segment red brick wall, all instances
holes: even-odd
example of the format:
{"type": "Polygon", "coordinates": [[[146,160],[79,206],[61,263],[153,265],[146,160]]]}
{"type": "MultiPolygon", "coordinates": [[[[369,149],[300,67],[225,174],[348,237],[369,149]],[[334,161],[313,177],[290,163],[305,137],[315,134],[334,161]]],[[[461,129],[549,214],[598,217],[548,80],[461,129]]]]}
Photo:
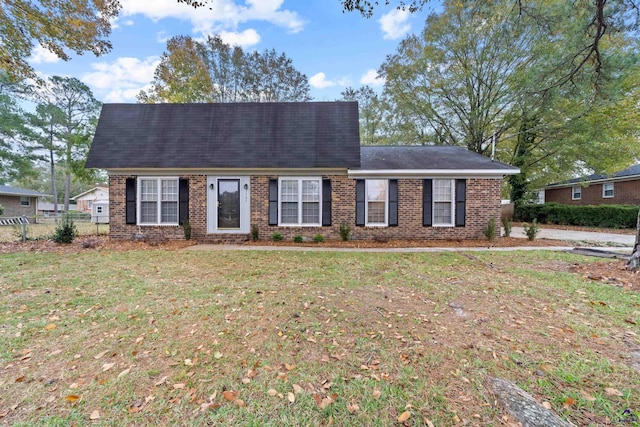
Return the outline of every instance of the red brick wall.
{"type": "Polygon", "coordinates": [[[635,205],[640,204],[640,179],[635,180],[623,181],[614,181],[614,197],[610,198],[603,198],[603,187],[602,183],[592,184],[587,187],[582,187],[582,196],[580,200],[572,200],[572,187],[557,188],[545,190],[545,202],[549,203],[554,202],[563,204],[578,205],[620,204],[621,205],[635,205]]]}
{"type": "Polygon", "coordinates": [[[0,195],[0,203],[4,208],[4,213],[0,216],[7,217],[18,217],[25,216],[31,220],[35,217],[36,213],[36,197],[29,197],[30,202],[30,206],[22,206],[20,203],[21,197],[19,196],[0,195]]]}
{"type": "MultiPolygon", "coordinates": [[[[251,224],[258,227],[260,239],[268,240],[275,231],[280,232],[287,241],[298,235],[311,239],[317,234],[321,234],[326,239],[339,239],[339,227],[342,222],[351,225],[353,239],[414,239],[418,240],[445,239],[482,239],[490,217],[500,221],[501,179],[467,179],[466,227],[422,227],[422,179],[398,179],[399,204],[399,225],[395,227],[355,227],[355,180],[342,175],[323,176],[332,180],[332,227],[281,227],[268,225],[268,180],[279,176],[251,176],[251,224]]],[[[110,175],[110,236],[115,239],[130,239],[136,237],[178,239],[184,238],[182,227],[150,226],[125,225],[125,179],[129,176],[120,176],[110,175]]],[[[191,175],[190,180],[190,221],[192,228],[192,239],[204,242],[229,242],[247,240],[249,235],[242,234],[206,235],[206,175],[191,175]]]]}

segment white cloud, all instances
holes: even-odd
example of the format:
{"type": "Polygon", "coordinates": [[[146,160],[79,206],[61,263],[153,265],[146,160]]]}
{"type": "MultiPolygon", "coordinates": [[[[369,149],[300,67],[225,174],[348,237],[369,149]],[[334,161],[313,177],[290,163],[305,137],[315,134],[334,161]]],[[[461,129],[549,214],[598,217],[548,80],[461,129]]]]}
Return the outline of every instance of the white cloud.
{"type": "Polygon", "coordinates": [[[52,63],[56,63],[60,61],[60,58],[54,53],[50,51],[46,48],[39,44],[32,50],[32,56],[28,60],[33,64],[52,63]]]}
{"type": "Polygon", "coordinates": [[[374,86],[381,86],[385,84],[386,80],[385,78],[379,76],[378,72],[374,69],[370,69],[360,78],[360,83],[364,85],[374,86]]]}
{"type": "Polygon", "coordinates": [[[255,45],[259,43],[261,38],[257,32],[253,29],[248,29],[242,32],[235,32],[221,31],[219,34],[222,40],[226,43],[232,46],[237,45],[243,47],[249,47],[255,45]]]}
{"type": "Polygon", "coordinates": [[[131,102],[135,101],[135,97],[141,90],[146,88],[153,79],[154,72],[159,62],[159,58],[154,56],[142,60],[131,57],[122,57],[110,63],[104,62],[99,62],[91,64],[93,72],[84,74],[80,79],[90,86],[96,93],[96,97],[105,102],[131,102]]]}
{"type": "Polygon", "coordinates": [[[410,31],[411,25],[407,22],[411,14],[406,10],[401,10],[395,9],[381,17],[378,21],[383,32],[383,39],[397,39],[402,37],[410,31]]]}
{"type": "Polygon", "coordinates": [[[255,20],[266,21],[285,28],[290,32],[295,33],[301,31],[304,26],[304,22],[295,11],[281,10],[283,0],[246,0],[246,4],[239,4],[232,0],[213,0],[203,7],[197,9],[174,0],[155,0],[151,3],[147,0],[121,0],[122,9],[121,16],[131,16],[139,13],[155,21],[167,18],[172,18],[189,21],[193,28],[194,33],[199,33],[203,35],[209,35],[218,33],[222,31],[236,31],[239,24],[255,20]]]}
{"type": "Polygon", "coordinates": [[[351,83],[351,81],[349,77],[343,77],[337,80],[337,84],[340,86],[345,87],[349,86],[351,83]]]}
{"type": "Polygon", "coordinates": [[[316,74],[309,78],[309,84],[313,87],[319,89],[323,89],[329,87],[335,86],[337,84],[336,83],[332,81],[326,80],[326,76],[324,72],[320,72],[316,74]]]}
{"type": "Polygon", "coordinates": [[[164,44],[165,43],[170,39],[170,35],[165,31],[164,30],[156,33],[156,40],[160,43],[164,44]]]}
{"type": "Polygon", "coordinates": [[[135,23],[135,21],[130,19],[123,22],[123,25],[128,26],[133,26],[135,23]]]}

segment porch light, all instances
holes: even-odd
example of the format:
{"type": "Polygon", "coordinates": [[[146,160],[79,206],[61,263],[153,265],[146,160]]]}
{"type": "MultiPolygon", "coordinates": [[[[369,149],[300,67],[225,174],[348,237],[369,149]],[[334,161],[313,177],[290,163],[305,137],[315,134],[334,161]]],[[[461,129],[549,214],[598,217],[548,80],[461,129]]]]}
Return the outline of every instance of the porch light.
{"type": "Polygon", "coordinates": [[[210,189],[213,190],[215,189],[215,187],[214,183],[211,183],[209,186],[210,189]]]}

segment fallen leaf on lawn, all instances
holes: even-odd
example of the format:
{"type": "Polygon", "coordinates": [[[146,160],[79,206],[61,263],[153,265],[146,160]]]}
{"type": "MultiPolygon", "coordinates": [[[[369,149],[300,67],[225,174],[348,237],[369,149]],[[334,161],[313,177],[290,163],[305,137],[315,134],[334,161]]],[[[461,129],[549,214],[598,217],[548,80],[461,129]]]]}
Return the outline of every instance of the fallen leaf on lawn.
{"type": "Polygon", "coordinates": [[[287,371],[290,371],[296,368],[296,365],[294,364],[290,365],[285,363],[285,367],[287,371]]]}
{"type": "Polygon", "coordinates": [[[118,378],[122,378],[120,377],[127,375],[129,373],[131,369],[129,368],[124,370],[118,375],[117,379],[118,378]]]}
{"type": "Polygon", "coordinates": [[[332,394],[334,395],[328,396],[322,399],[319,405],[321,409],[324,409],[334,402],[338,395],[336,394],[332,394]]]}
{"type": "Polygon", "coordinates": [[[76,395],[68,395],[64,398],[68,401],[73,403],[74,402],[78,401],[80,398],[80,396],[76,395]]]}
{"type": "Polygon", "coordinates": [[[591,402],[596,400],[596,398],[590,394],[582,390],[579,390],[580,393],[586,400],[591,402]]]}
{"type": "Polygon", "coordinates": [[[400,422],[404,422],[408,420],[410,418],[411,414],[409,411],[405,411],[398,417],[397,421],[400,422]]]}
{"type": "Polygon", "coordinates": [[[608,387],[604,389],[606,394],[610,396],[617,396],[621,397],[624,395],[620,391],[614,388],[613,388],[608,387]]]}
{"type": "Polygon", "coordinates": [[[248,384],[252,381],[250,379],[245,377],[246,378],[244,378],[240,381],[244,384],[248,384]]]}
{"type": "Polygon", "coordinates": [[[299,394],[303,392],[303,388],[300,386],[296,384],[293,384],[292,387],[294,391],[294,393],[299,394]]]}
{"type": "Polygon", "coordinates": [[[18,383],[23,382],[26,377],[27,376],[22,375],[24,376],[21,376],[15,379],[15,382],[18,383]]]}
{"type": "Polygon", "coordinates": [[[429,419],[425,418],[424,419],[424,420],[428,427],[435,427],[434,425],[429,419]]]}
{"type": "Polygon", "coordinates": [[[540,369],[545,372],[550,373],[548,372],[552,372],[552,368],[548,365],[543,363],[543,364],[540,365],[540,369]]]}
{"type": "Polygon", "coordinates": [[[175,383],[174,385],[173,383],[173,388],[176,389],[182,389],[186,386],[185,385],[184,383],[175,383]]]}
{"type": "Polygon", "coordinates": [[[295,403],[295,397],[294,393],[290,392],[288,392],[287,395],[287,397],[290,403],[295,403]]]}
{"type": "Polygon", "coordinates": [[[565,400],[562,407],[567,408],[577,403],[576,400],[570,397],[566,399],[565,400]]]}
{"type": "Polygon", "coordinates": [[[224,391],[223,394],[224,399],[228,401],[232,401],[236,400],[239,394],[239,392],[237,392],[226,390],[228,391],[224,391]]]}
{"type": "Polygon", "coordinates": [[[548,402],[546,401],[542,403],[542,406],[547,409],[550,410],[552,409],[552,405],[548,402]]]}
{"type": "Polygon", "coordinates": [[[115,366],[115,363],[107,363],[102,365],[102,371],[105,372],[109,370],[115,366]]]}
{"type": "Polygon", "coordinates": [[[153,385],[158,386],[159,386],[166,382],[167,378],[167,376],[166,376],[162,378],[153,385]]]}
{"type": "Polygon", "coordinates": [[[381,391],[379,389],[375,388],[373,392],[373,396],[375,399],[379,399],[381,395],[381,391]]]}
{"type": "Polygon", "coordinates": [[[193,363],[191,359],[185,359],[184,362],[185,366],[193,366],[193,363]]]}
{"type": "Polygon", "coordinates": [[[109,351],[107,350],[104,351],[94,356],[94,360],[95,358],[96,360],[101,358],[109,351]]]}
{"type": "Polygon", "coordinates": [[[275,396],[277,395],[277,391],[274,389],[269,389],[267,392],[268,395],[271,396],[275,396]]]}
{"type": "Polygon", "coordinates": [[[89,418],[92,420],[96,420],[100,419],[100,414],[98,410],[94,410],[90,415],[89,418]]]}
{"type": "Polygon", "coordinates": [[[239,399],[235,399],[234,402],[238,407],[245,407],[245,402],[243,400],[239,399]]]}
{"type": "Polygon", "coordinates": [[[317,394],[313,394],[313,396],[312,396],[317,405],[320,405],[322,401],[322,397],[319,394],[315,393],[317,394]]]}
{"type": "Polygon", "coordinates": [[[56,324],[51,323],[51,324],[46,325],[44,329],[47,330],[52,330],[56,328],[56,324]]]}
{"type": "Polygon", "coordinates": [[[352,414],[360,410],[360,408],[358,404],[356,403],[347,403],[347,410],[352,414]]]}
{"type": "Polygon", "coordinates": [[[215,359],[219,359],[223,357],[222,353],[218,351],[214,353],[214,357],[215,359]]]}

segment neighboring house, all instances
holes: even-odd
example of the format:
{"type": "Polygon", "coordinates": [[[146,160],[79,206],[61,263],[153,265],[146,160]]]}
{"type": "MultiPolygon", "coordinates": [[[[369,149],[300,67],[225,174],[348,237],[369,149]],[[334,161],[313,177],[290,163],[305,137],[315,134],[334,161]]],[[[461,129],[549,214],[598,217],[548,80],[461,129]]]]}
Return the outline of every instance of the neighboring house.
{"type": "Polygon", "coordinates": [[[109,191],[108,187],[98,186],[75,196],[70,199],[76,201],[77,211],[79,212],[91,214],[93,210],[92,207],[95,202],[108,202],[109,198],[109,191]]]}
{"type": "Polygon", "coordinates": [[[188,220],[192,228],[192,237],[200,241],[245,241],[256,228],[261,239],[269,239],[276,231],[288,240],[297,235],[311,238],[320,233],[324,238],[338,239],[341,223],[351,227],[353,239],[480,239],[491,218],[500,219],[502,176],[518,173],[518,169],[458,147],[444,146],[360,146],[357,102],[310,102],[302,103],[133,104],[104,104],[85,166],[106,169],[109,175],[110,237],[117,239],[130,239],[134,237],[184,239],[182,224],[188,220]]]}
{"type": "MultiPolygon", "coordinates": [[[[54,212],[54,204],[51,202],[38,201],[38,215],[45,217],[50,217],[62,215],[64,212],[64,203],[58,203],[58,207],[57,212],[58,213],[54,212]]],[[[70,204],[69,207],[69,211],[74,211],[77,209],[76,205],[70,204]]]]}
{"type": "Polygon", "coordinates": [[[0,203],[4,208],[3,217],[18,217],[25,216],[30,220],[35,219],[38,207],[38,197],[49,196],[47,195],[36,191],[0,185],[0,203]]]}
{"type": "Polygon", "coordinates": [[[640,163],[610,175],[595,174],[582,178],[578,178],[549,185],[545,187],[545,201],[564,204],[587,205],[609,204],[632,205],[640,204],[640,163]]]}

